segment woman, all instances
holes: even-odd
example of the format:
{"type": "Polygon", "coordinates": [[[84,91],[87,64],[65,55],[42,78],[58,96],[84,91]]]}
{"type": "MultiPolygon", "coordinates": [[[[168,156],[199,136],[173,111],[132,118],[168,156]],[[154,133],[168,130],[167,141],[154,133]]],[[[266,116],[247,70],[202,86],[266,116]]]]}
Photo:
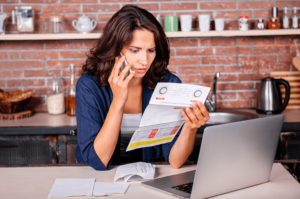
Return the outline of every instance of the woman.
{"type": "Polygon", "coordinates": [[[163,29],[152,14],[145,10],[129,4],[113,15],[107,24],[102,35],[97,44],[91,51],[83,67],[84,73],[77,82],[76,105],[78,144],[75,154],[78,162],[88,164],[97,170],[104,170],[109,169],[111,164],[138,161],[152,162],[166,160],[175,168],[181,167],[193,150],[197,129],[209,119],[209,115],[204,105],[200,103],[193,105],[193,113],[189,107],[182,111],[185,121],[180,133],[174,138],[172,142],[156,146],[125,152],[127,146],[132,133],[137,129],[143,113],[149,103],[153,90],[158,82],[170,82],[181,83],[180,79],[168,71],[167,67],[169,60],[169,50],[168,41],[163,29]],[[120,70],[126,58],[128,64],[122,71],[120,70]]]}

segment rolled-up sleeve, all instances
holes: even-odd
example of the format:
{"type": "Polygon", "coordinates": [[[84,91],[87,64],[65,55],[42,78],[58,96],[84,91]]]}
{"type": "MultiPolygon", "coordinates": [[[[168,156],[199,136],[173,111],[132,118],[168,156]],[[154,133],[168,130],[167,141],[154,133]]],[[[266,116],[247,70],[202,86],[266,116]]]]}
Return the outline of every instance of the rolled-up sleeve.
{"type": "MultiPolygon", "coordinates": [[[[94,141],[104,122],[106,114],[105,111],[101,110],[101,97],[95,90],[99,89],[96,83],[92,79],[83,77],[78,80],[76,87],[76,107],[77,127],[78,149],[79,152],[83,161],[92,167],[96,170],[105,170],[109,169],[112,162],[112,158],[109,162],[108,166],[106,168],[97,155],[94,146],[94,141]]],[[[77,160],[80,164],[80,158],[77,158],[77,160]]],[[[103,102],[105,97],[103,95],[103,102]]]]}

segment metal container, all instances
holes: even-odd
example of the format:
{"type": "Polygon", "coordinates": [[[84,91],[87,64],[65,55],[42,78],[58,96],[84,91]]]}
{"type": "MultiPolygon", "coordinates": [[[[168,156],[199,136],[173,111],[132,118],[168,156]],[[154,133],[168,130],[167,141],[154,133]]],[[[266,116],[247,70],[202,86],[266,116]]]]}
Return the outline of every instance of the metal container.
{"type": "Polygon", "coordinates": [[[17,19],[17,29],[19,33],[33,33],[34,31],[34,8],[33,10],[31,6],[24,6],[20,7],[15,7],[14,11],[13,9],[12,12],[12,24],[16,24],[16,17],[17,19]]]}

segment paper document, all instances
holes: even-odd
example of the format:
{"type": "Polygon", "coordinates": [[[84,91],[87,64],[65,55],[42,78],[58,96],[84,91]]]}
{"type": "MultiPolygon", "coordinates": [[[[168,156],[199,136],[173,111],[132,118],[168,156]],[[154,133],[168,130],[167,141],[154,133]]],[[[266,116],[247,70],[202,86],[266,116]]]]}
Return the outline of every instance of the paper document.
{"type": "Polygon", "coordinates": [[[130,185],[131,184],[124,183],[120,183],[102,182],[95,182],[93,193],[93,196],[109,196],[115,194],[115,193],[124,194],[130,185]]]}
{"type": "Polygon", "coordinates": [[[191,107],[192,103],[199,101],[204,104],[211,88],[202,86],[186,84],[174,83],[158,83],[153,93],[149,103],[143,114],[139,127],[134,133],[126,150],[127,151],[145,147],[153,146],[166,143],[171,142],[178,132],[185,121],[185,120],[182,114],[182,110],[187,107],[191,107]]]}
{"type": "Polygon", "coordinates": [[[52,187],[48,196],[49,197],[60,197],[79,196],[91,196],[93,195],[93,191],[95,180],[95,178],[81,179],[71,179],[68,178],[64,179],[56,179],[52,187]]]}
{"type": "Polygon", "coordinates": [[[124,178],[124,182],[133,181],[147,179],[154,179],[155,173],[155,165],[153,165],[149,163],[141,162],[136,162],[138,163],[134,163],[123,165],[118,167],[114,178],[114,182],[118,180],[120,178],[124,178]]]}

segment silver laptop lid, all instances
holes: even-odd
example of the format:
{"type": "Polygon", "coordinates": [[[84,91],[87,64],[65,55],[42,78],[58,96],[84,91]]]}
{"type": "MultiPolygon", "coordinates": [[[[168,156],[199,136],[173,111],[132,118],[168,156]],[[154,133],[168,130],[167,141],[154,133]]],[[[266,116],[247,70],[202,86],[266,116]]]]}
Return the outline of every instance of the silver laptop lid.
{"type": "Polygon", "coordinates": [[[192,190],[191,199],[205,198],[233,191],[268,181],[271,171],[280,134],[284,118],[284,115],[268,116],[268,117],[215,126],[205,128],[195,176],[192,190]]]}

